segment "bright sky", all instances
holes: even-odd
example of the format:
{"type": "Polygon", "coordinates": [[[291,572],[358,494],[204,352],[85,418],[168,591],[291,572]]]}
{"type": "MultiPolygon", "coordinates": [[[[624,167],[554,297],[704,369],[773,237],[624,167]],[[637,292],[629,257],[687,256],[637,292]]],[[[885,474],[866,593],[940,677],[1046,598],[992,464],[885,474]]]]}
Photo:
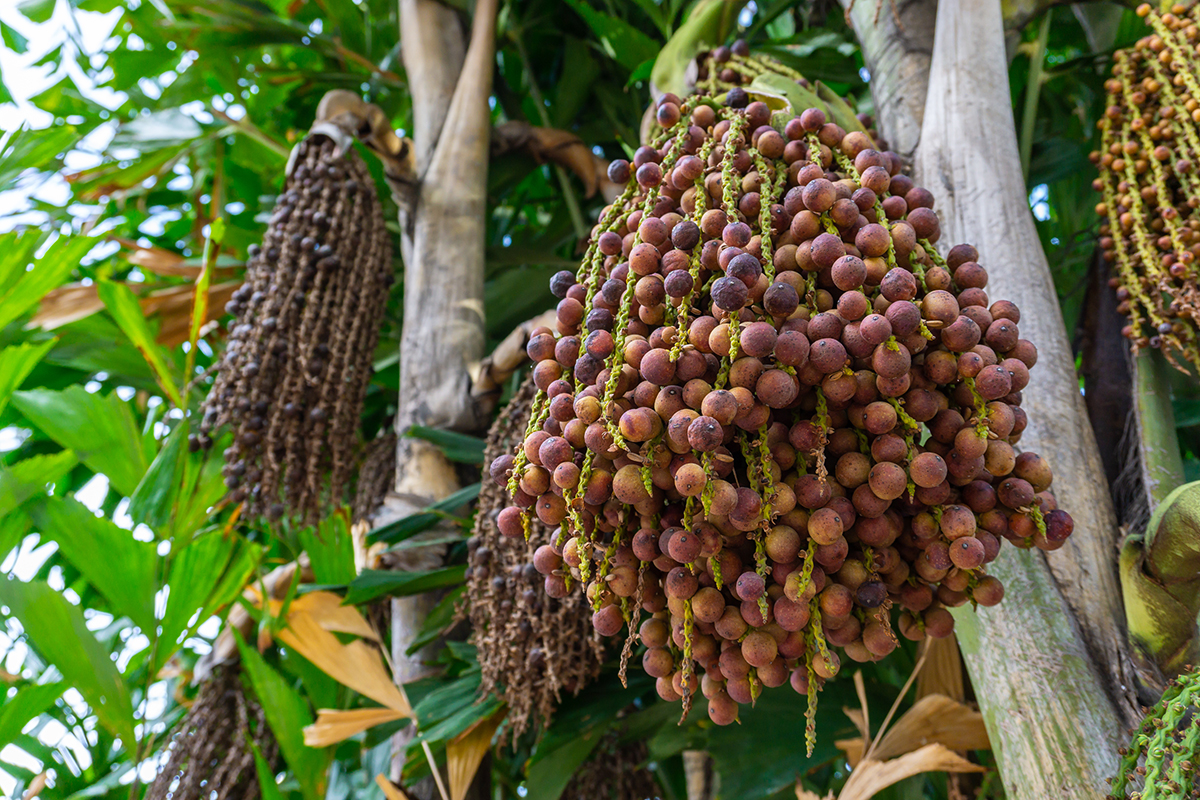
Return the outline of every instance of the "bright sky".
{"type": "MultiPolygon", "coordinates": [[[[76,63],[75,54],[87,54],[98,68],[103,62],[102,52],[115,46],[116,40],[111,34],[122,12],[119,8],[106,14],[71,10],[69,3],[59,1],[51,18],[45,25],[33,23],[20,13],[15,2],[0,2],[0,20],[28,40],[28,52],[20,54],[0,45],[0,66],[6,86],[17,102],[0,104],[0,131],[9,132],[24,126],[41,130],[54,123],[50,116],[31,105],[28,100],[56,83],[64,76],[70,76],[83,94],[109,108],[114,108],[124,101],[123,96],[106,89],[96,88],[76,63]],[[35,65],[60,44],[65,44],[65,57],[59,64],[35,65]]],[[[0,232],[21,224],[38,224],[44,221],[42,214],[30,213],[9,216],[26,207],[27,197],[34,196],[49,203],[63,204],[70,196],[62,177],[37,176],[23,181],[20,190],[0,193],[0,232]]],[[[111,139],[115,126],[105,125],[83,141],[82,147],[68,154],[66,166],[70,170],[84,169],[99,164],[98,152],[111,139]]]]}

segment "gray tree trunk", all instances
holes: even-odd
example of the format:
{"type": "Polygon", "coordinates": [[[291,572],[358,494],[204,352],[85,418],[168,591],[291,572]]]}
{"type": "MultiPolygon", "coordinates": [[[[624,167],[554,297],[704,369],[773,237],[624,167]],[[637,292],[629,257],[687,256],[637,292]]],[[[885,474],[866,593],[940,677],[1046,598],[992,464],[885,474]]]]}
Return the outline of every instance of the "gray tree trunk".
{"type": "MultiPolygon", "coordinates": [[[[374,521],[377,526],[411,515],[460,488],[454,467],[435,446],[405,435],[413,425],[474,430],[481,422],[470,392],[471,372],[483,357],[484,339],[483,287],[490,107],[497,0],[478,0],[469,41],[465,40],[457,11],[435,0],[399,0],[402,54],[413,102],[415,184],[398,193],[404,264],[404,323],[400,348],[399,406],[394,426],[399,434],[395,486],[374,521]]],[[[439,596],[428,594],[393,599],[392,643],[397,682],[407,682],[425,676],[438,645],[430,645],[409,656],[407,650],[439,596]]],[[[403,569],[422,570],[441,566],[445,553],[443,545],[406,549],[403,569]]],[[[411,739],[411,725],[395,742],[399,752],[411,739]]],[[[433,796],[431,784],[414,787],[415,796],[433,796]]]]}
{"type": "Polygon", "coordinates": [[[906,164],[911,163],[921,138],[937,9],[937,0],[903,0],[876,2],[843,0],[860,44],[869,76],[877,128],[886,139],[890,148],[901,156],[906,164]]]}
{"type": "Polygon", "coordinates": [[[1020,333],[1039,347],[1040,356],[1030,387],[1024,392],[1029,421],[1020,446],[1046,454],[1055,471],[1054,493],[1076,520],[1075,533],[1066,546],[1044,558],[1037,552],[1004,552],[994,570],[1008,588],[1005,602],[994,608],[956,614],[963,649],[1010,798],[1103,798],[1106,778],[1114,774],[1124,726],[1136,716],[1116,568],[1117,527],[1102,467],[1084,406],[1051,275],[1033,223],[1021,171],[1008,87],[1000,0],[959,0],[939,7],[923,132],[915,161],[915,178],[935,195],[945,241],[974,243],[990,276],[989,294],[1016,302],[1022,310],[1020,333]]]}

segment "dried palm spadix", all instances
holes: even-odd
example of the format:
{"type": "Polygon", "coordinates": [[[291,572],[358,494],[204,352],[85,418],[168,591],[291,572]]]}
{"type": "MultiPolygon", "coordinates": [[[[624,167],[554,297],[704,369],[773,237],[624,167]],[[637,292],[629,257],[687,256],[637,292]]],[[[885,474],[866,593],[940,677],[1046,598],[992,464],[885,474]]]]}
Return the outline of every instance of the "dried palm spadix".
{"type": "Polygon", "coordinates": [[[261,247],[252,247],[244,285],[226,307],[233,316],[228,344],[211,391],[204,404],[203,433],[228,425],[234,438],[224,455],[226,483],[235,501],[247,501],[252,512],[312,520],[325,504],[339,502],[352,470],[363,399],[371,375],[373,356],[393,274],[390,239],[372,178],[342,127],[320,122],[292,153],[286,186],[273,213],[261,247]]]}
{"type": "MultiPolygon", "coordinates": [[[[505,489],[485,479],[480,494],[468,573],[469,612],[482,671],[482,689],[500,696],[509,706],[507,722],[515,738],[536,722],[547,723],[563,691],[576,693],[599,674],[604,651],[591,623],[591,611],[586,599],[577,592],[560,599],[548,598],[541,589],[542,578],[532,564],[539,537],[527,540],[502,536],[497,526],[497,514],[506,504],[505,489]]],[[[490,462],[522,440],[530,415],[535,386],[528,380],[496,420],[489,433],[485,461],[490,462]]],[[[549,527],[542,528],[540,536],[550,536],[549,527]]]]}
{"type": "Polygon", "coordinates": [[[146,800],[254,800],[261,796],[252,743],[270,766],[278,760],[278,746],[267,725],[262,707],[245,693],[237,665],[227,665],[218,669],[210,680],[203,684],[197,697],[166,749],[168,759],[146,792],[146,800]]]}

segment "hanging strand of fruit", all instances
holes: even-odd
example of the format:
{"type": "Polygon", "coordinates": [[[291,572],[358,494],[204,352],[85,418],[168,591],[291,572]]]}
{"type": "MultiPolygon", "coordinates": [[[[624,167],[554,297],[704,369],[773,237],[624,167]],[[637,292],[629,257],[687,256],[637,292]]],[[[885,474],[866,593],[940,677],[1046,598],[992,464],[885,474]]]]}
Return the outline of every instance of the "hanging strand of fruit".
{"type": "Polygon", "coordinates": [[[901,173],[898,156],[876,150],[866,132],[844,130],[819,109],[776,112],[741,85],[719,95],[662,96],[655,111],[663,132],[609,172],[628,187],[601,215],[578,273],[560,272],[550,282],[558,303],[556,330],[535,330],[528,347],[538,391],[523,445],[493,462],[491,476],[507,487],[514,503],[497,516],[501,534],[529,538],[535,519],[558,530],[538,539],[534,560],[549,595],[560,598],[579,585],[592,605],[595,630],[612,637],[626,628],[646,646],[642,664],[666,700],[705,698],[711,720],[729,725],[763,688],[787,684],[809,697],[809,749],[817,688],[837,672],[843,656],[861,662],[882,659],[898,645],[894,629],[912,639],[947,636],[954,626],[947,607],[1000,602],[1004,587],[985,571],[1006,539],[1019,547],[1059,548],[1074,526],[1048,492],[1052,475],[1044,458],[1013,450],[1027,422],[1020,403],[1037,355],[1033,344],[1019,337],[1020,310],[1005,300],[989,302],[986,270],[969,244],[938,254],[939,229],[930,194],[901,173]]]}
{"type": "MultiPolygon", "coordinates": [[[[514,741],[535,724],[548,725],[563,692],[577,693],[598,676],[604,659],[604,648],[592,629],[586,599],[575,593],[558,599],[544,596],[541,576],[537,568],[537,540],[547,539],[552,531],[538,520],[530,521],[534,535],[530,540],[500,535],[496,517],[506,504],[503,486],[485,482],[480,493],[473,535],[468,541],[470,564],[467,569],[467,605],[481,669],[481,692],[494,694],[508,705],[506,723],[514,741]]],[[[536,388],[527,380],[492,424],[484,457],[504,465],[503,455],[523,440],[536,388]]]]}
{"type": "Polygon", "coordinates": [[[1097,210],[1107,220],[1101,229],[1101,244],[1105,258],[1116,268],[1110,283],[1117,293],[1120,311],[1129,319],[1122,333],[1130,340],[1133,352],[1149,347],[1162,350],[1167,359],[1180,370],[1187,370],[1183,362],[1200,367],[1200,347],[1197,342],[1197,315],[1200,311],[1196,259],[1200,252],[1200,174],[1200,69],[1193,53],[1200,34],[1196,24],[1197,10],[1175,6],[1170,13],[1161,13],[1147,4],[1137,9],[1153,31],[1130,48],[1114,53],[1113,77],[1106,81],[1107,108],[1099,123],[1102,148],[1090,155],[1101,173],[1094,186],[1104,197],[1097,210]]]}
{"type": "Polygon", "coordinates": [[[1158,704],[1149,711],[1139,728],[1133,732],[1130,747],[1120,749],[1121,760],[1118,775],[1111,782],[1110,800],[1133,798],[1140,800],[1181,800],[1200,797],[1200,785],[1196,777],[1198,760],[1200,756],[1200,672],[1190,671],[1171,681],[1158,704]]]}
{"type": "Polygon", "coordinates": [[[277,203],[261,246],[252,246],[244,285],[235,292],[226,310],[235,317],[229,324],[229,338],[212,388],[204,403],[198,446],[210,446],[218,428],[229,426],[233,441],[224,452],[225,483],[234,502],[247,502],[249,512],[277,519],[286,516],[310,522],[329,504],[340,502],[354,465],[361,411],[390,284],[394,281],[390,238],[371,174],[353,147],[353,136],[334,124],[321,122],[296,146],[288,165],[286,186],[277,203]]]}

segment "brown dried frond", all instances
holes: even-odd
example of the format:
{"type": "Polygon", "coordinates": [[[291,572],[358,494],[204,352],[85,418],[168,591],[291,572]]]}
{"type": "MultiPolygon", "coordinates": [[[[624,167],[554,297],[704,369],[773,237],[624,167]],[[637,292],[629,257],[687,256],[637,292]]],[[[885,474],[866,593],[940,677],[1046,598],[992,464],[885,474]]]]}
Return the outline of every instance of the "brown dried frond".
{"type": "Polygon", "coordinates": [[[252,248],[245,281],[226,308],[235,316],[217,377],[204,406],[201,444],[219,427],[230,426],[235,439],[225,453],[226,483],[235,501],[248,501],[252,511],[276,518],[286,515],[311,522],[326,505],[340,503],[354,466],[360,415],[393,272],[391,240],[368,168],[350,145],[321,134],[312,134],[297,146],[287,184],[272,217],[261,248],[252,248]]]}
{"type": "MultiPolygon", "coordinates": [[[[510,706],[508,720],[514,739],[538,722],[547,724],[563,692],[576,693],[599,674],[604,649],[591,624],[591,610],[584,595],[575,592],[560,601],[549,597],[542,591],[542,577],[531,564],[537,544],[548,540],[551,530],[534,520],[534,532],[529,541],[500,535],[495,517],[506,504],[504,489],[485,475],[480,495],[468,575],[469,612],[483,675],[482,690],[495,693],[510,706]]],[[[485,464],[511,449],[523,438],[535,386],[528,379],[500,414],[489,432],[485,464]]]]}
{"type": "Polygon", "coordinates": [[[203,684],[195,701],[167,746],[168,759],[146,793],[146,800],[255,800],[261,796],[251,741],[255,744],[272,769],[279,764],[278,745],[268,726],[261,705],[245,693],[237,665],[228,665],[217,668],[212,678],[203,684]]]}

